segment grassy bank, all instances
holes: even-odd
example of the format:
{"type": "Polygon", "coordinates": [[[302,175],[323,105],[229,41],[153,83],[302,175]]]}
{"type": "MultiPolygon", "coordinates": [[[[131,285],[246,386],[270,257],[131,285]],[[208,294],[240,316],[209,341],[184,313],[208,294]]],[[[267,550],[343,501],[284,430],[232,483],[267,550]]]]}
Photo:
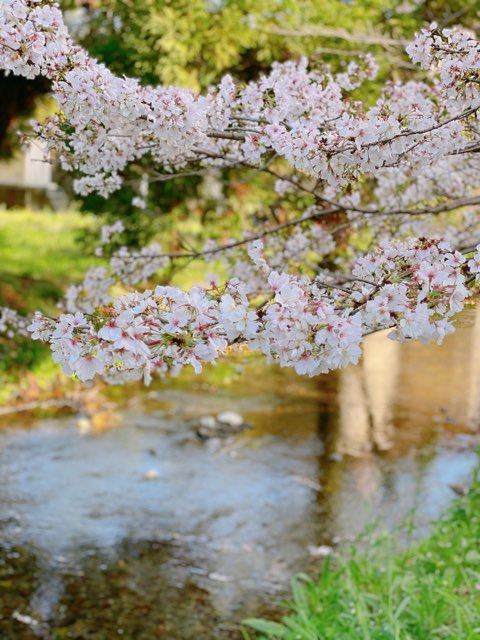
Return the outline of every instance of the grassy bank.
{"type": "MultiPolygon", "coordinates": [[[[54,315],[58,313],[57,304],[62,299],[68,285],[81,281],[88,268],[100,262],[84,251],[79,240],[83,230],[98,227],[100,221],[73,211],[58,213],[46,210],[36,211],[25,209],[0,211],[0,305],[15,309],[24,314],[28,314],[38,310],[54,315]]],[[[46,389],[49,393],[52,386],[62,392],[60,388],[66,381],[66,376],[61,376],[60,369],[52,360],[50,350],[42,343],[20,338],[12,340],[0,335],[0,405],[8,403],[14,398],[24,401],[36,400],[46,389]]],[[[170,274],[172,284],[183,287],[187,287],[204,278],[206,268],[198,261],[188,263],[188,269],[177,269],[170,274]]],[[[192,231],[190,222],[180,227],[187,234],[192,231]]],[[[215,263],[213,270],[221,273],[221,268],[215,263]]]]}
{"type": "Polygon", "coordinates": [[[91,256],[84,255],[76,239],[80,231],[92,225],[92,220],[75,212],[59,213],[48,211],[32,211],[25,208],[15,210],[0,211],[0,302],[25,311],[33,311],[40,308],[52,311],[68,283],[81,280],[83,274],[92,261],[91,256]]]}
{"type": "Polygon", "coordinates": [[[267,620],[247,620],[248,628],[257,630],[252,637],[245,631],[245,638],[300,640],[472,640],[480,638],[480,473],[476,474],[470,494],[458,500],[443,518],[434,524],[433,531],[427,539],[406,551],[397,549],[392,536],[385,535],[367,549],[358,551],[352,549],[348,558],[326,564],[320,579],[315,582],[303,575],[292,580],[290,602],[285,605],[286,612],[280,623],[267,620]]]}
{"type": "MultiPolygon", "coordinates": [[[[59,213],[19,209],[0,212],[0,306],[4,305],[25,313],[40,310],[53,313],[68,283],[82,280],[82,275],[91,262],[91,258],[83,253],[77,239],[80,230],[93,224],[92,220],[75,212],[59,213]]],[[[0,404],[4,403],[14,394],[26,392],[35,393],[34,387],[43,387],[50,384],[60,370],[53,362],[48,349],[40,343],[20,339],[12,341],[0,336],[0,404]]]]}

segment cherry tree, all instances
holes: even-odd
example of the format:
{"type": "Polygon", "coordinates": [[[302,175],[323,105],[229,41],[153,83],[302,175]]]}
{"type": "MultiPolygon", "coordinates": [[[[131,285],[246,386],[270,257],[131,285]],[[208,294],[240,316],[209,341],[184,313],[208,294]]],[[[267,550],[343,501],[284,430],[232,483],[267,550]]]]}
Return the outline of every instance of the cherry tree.
{"type": "Polygon", "coordinates": [[[250,176],[263,175],[283,216],[260,222],[254,211],[243,236],[181,252],[168,252],[168,244],[154,244],[134,252],[125,247],[109,253],[110,242],[123,230],[120,222],[103,229],[97,253],[109,255],[108,266],[92,266],[81,285],[69,286],[60,315],[54,319],[39,312],[29,321],[5,308],[0,313],[0,331],[19,331],[50,344],[54,360],[67,372],[85,381],[98,375],[113,383],[176,372],[190,364],[197,372],[232,349],[246,347],[302,374],[315,375],[359,361],[363,339],[372,332],[389,328],[392,340],[440,341],[454,329],[454,318],[480,279],[479,174],[480,44],[466,31],[429,26],[406,48],[412,62],[423,70],[418,80],[387,83],[378,99],[370,106],[353,98],[361,86],[364,96],[377,70],[374,58],[365,54],[336,74],[327,65],[310,67],[307,59],[274,64],[269,74],[243,86],[228,75],[202,95],[178,87],[142,86],[136,79],[117,77],[72,42],[58,6],[43,0],[3,0],[0,10],[0,68],[26,78],[47,77],[58,111],[52,118],[32,126],[32,137],[42,140],[50,157],[75,176],[74,187],[79,194],[97,193],[105,197],[121,188],[127,168],[136,163],[142,166],[142,178],[132,206],[145,206],[150,182],[176,179],[181,176],[242,170],[250,176]],[[145,288],[170,263],[195,259],[222,262],[229,279],[217,278],[186,291],[167,285],[145,288]]]}

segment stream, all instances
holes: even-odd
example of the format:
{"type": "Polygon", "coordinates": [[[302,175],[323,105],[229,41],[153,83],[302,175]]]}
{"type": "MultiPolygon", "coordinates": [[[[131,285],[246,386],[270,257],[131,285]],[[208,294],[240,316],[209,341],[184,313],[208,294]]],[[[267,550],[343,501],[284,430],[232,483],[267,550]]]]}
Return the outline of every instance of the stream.
{"type": "Polygon", "coordinates": [[[409,518],[416,523],[416,537],[426,534],[429,522],[440,515],[467,483],[478,462],[480,411],[480,309],[469,307],[457,322],[458,329],[442,346],[392,342],[382,334],[368,337],[361,365],[310,379],[255,359],[237,358],[196,377],[190,374],[143,389],[135,385],[112,390],[112,408],[94,426],[83,416],[73,415],[36,419],[19,416],[2,420],[0,428],[0,640],[60,639],[223,640],[240,638],[241,619],[278,611],[278,602],[287,595],[289,577],[300,571],[316,575],[324,560],[322,556],[369,529],[395,529],[409,518]],[[238,412],[253,428],[235,436],[199,439],[194,431],[200,418],[226,411],[238,412]]]}

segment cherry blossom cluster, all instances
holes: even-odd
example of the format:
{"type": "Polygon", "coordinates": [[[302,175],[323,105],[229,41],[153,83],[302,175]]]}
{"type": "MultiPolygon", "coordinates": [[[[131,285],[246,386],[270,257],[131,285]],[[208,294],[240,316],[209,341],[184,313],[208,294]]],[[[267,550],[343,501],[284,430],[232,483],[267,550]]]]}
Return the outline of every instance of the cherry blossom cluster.
{"type": "MultiPolygon", "coordinates": [[[[81,284],[68,287],[63,313],[55,320],[38,313],[29,326],[32,337],[50,344],[54,358],[66,372],[86,381],[98,375],[114,383],[174,373],[189,365],[197,371],[235,347],[244,346],[300,373],[315,375],[359,361],[363,337],[378,329],[391,329],[392,339],[441,340],[453,330],[452,316],[462,309],[471,283],[480,281],[480,250],[454,251],[477,236],[480,134],[475,118],[480,107],[480,46],[469,33],[455,29],[439,31],[435,24],[418,35],[407,50],[413,62],[430,71],[425,81],[389,82],[371,108],[353,99],[350,92],[375,77],[377,64],[368,54],[336,74],[327,66],[310,68],[307,59],[274,64],[270,72],[243,86],[227,75],[204,95],[176,87],[148,87],[134,79],[117,77],[71,41],[57,6],[46,0],[3,0],[0,6],[0,69],[30,78],[40,75],[49,78],[59,113],[33,129],[66,170],[76,171],[75,189],[83,196],[95,191],[106,197],[121,188],[126,168],[139,160],[163,180],[181,174],[242,168],[271,174],[279,202],[308,201],[295,220],[288,205],[283,210],[287,217],[272,228],[258,227],[242,241],[227,242],[224,257],[230,277],[228,282],[184,290],[164,285],[141,292],[124,291],[146,282],[174,258],[156,244],[134,251],[122,247],[110,256],[107,264],[90,268],[81,284]],[[336,256],[337,230],[346,226],[356,243],[336,256]],[[463,229],[460,233],[448,217],[437,225],[428,213],[461,212],[463,229]],[[369,237],[375,240],[378,248],[357,250],[369,237]],[[321,264],[325,256],[335,267],[331,272],[321,264]]],[[[97,255],[102,257],[108,244],[122,232],[121,223],[104,227],[97,255]]],[[[8,332],[26,322],[8,310],[0,311],[0,329],[8,332]]],[[[131,206],[146,207],[148,192],[147,169],[131,206]]],[[[186,257],[219,256],[221,248],[209,242],[203,251],[191,251],[186,257]]]]}
{"type": "MultiPolygon", "coordinates": [[[[121,247],[111,255],[107,266],[99,266],[88,269],[81,284],[69,286],[66,292],[65,299],[59,306],[72,313],[79,311],[92,314],[99,305],[108,305],[112,300],[112,289],[116,286],[122,289],[145,283],[168,263],[168,258],[162,255],[160,246],[155,242],[138,250],[131,250],[125,246],[121,247]]],[[[100,241],[94,252],[97,257],[103,257],[104,249],[112,243],[113,238],[124,230],[124,225],[120,220],[110,225],[103,225],[100,231],[100,241]]]]}
{"type": "Polygon", "coordinates": [[[30,336],[27,326],[29,323],[27,319],[14,310],[7,307],[0,307],[0,335],[3,334],[8,338],[13,338],[18,335],[24,336],[30,336]]]}
{"type": "Polygon", "coordinates": [[[478,161],[469,154],[441,157],[434,163],[426,166],[413,156],[410,163],[394,168],[386,168],[379,171],[376,177],[375,195],[377,202],[388,202],[391,208],[407,211],[419,203],[432,203],[453,200],[475,195],[477,191],[478,161]]]}
{"type": "Polygon", "coordinates": [[[122,221],[119,220],[110,225],[104,225],[101,227],[99,244],[97,246],[95,250],[95,255],[99,257],[103,256],[104,247],[112,243],[112,239],[118,234],[121,234],[125,229],[124,225],[122,221]]]}
{"type": "Polygon", "coordinates": [[[480,47],[473,32],[450,29],[439,31],[437,23],[432,23],[428,29],[424,29],[406,49],[414,63],[420,64],[424,69],[435,67],[439,68],[442,86],[446,89],[452,100],[464,102],[464,106],[478,99],[478,91],[475,87],[479,80],[480,66],[480,47]]]}
{"type": "Polygon", "coordinates": [[[0,51],[2,55],[2,69],[31,79],[39,75],[52,76],[67,62],[67,56],[72,46],[68,32],[65,26],[61,12],[57,5],[38,1],[10,0],[2,0],[0,11],[0,51]]]}
{"type": "MultiPolygon", "coordinates": [[[[285,229],[282,233],[274,233],[266,235],[263,241],[265,255],[271,268],[277,271],[308,275],[316,272],[319,262],[326,256],[334,252],[336,246],[333,236],[323,224],[309,224],[302,227],[295,225],[285,229]]],[[[253,242],[247,239],[244,244],[218,253],[210,253],[219,249],[215,242],[208,240],[203,247],[205,261],[210,262],[217,258],[222,261],[229,276],[249,283],[250,288],[260,293],[264,291],[266,284],[263,272],[250,258],[250,253],[253,242]]],[[[304,211],[304,216],[311,216],[318,208],[312,207],[304,211]]],[[[224,246],[228,246],[233,240],[229,242],[224,242],[224,246]]],[[[265,226],[264,230],[268,233],[269,227],[265,226]]],[[[263,229],[259,226],[257,233],[263,229]]]]}
{"type": "Polygon", "coordinates": [[[67,374],[74,374],[84,381],[99,375],[114,383],[143,377],[147,383],[153,374],[176,373],[189,364],[199,373],[204,364],[215,361],[232,347],[242,345],[302,374],[315,375],[359,361],[364,336],[379,329],[392,328],[391,338],[402,340],[416,339],[441,342],[453,329],[451,317],[462,309],[467,296],[466,277],[480,273],[480,253],[476,252],[468,262],[463,254],[451,250],[448,244],[424,239],[385,243],[375,252],[359,259],[353,271],[353,281],[349,289],[275,271],[268,265],[261,240],[253,243],[249,250],[250,258],[264,274],[267,294],[259,304],[257,292],[251,292],[245,284],[235,279],[209,288],[196,287],[187,292],[171,286],[159,286],[153,291],[126,294],[91,314],[62,314],[57,321],[37,314],[29,329],[34,337],[50,344],[54,358],[67,374]]]}
{"type": "Polygon", "coordinates": [[[365,325],[373,329],[395,327],[390,336],[401,340],[418,339],[425,343],[435,340],[440,344],[445,336],[454,330],[451,318],[462,309],[469,292],[466,286],[466,276],[469,272],[464,255],[457,251],[452,251],[449,243],[432,240],[411,240],[401,243],[381,242],[378,250],[374,253],[358,259],[352,274],[361,280],[385,284],[367,285],[362,286],[362,294],[371,295],[372,286],[379,289],[378,293],[365,302],[364,319],[365,325]]]}
{"type": "Polygon", "coordinates": [[[470,273],[474,275],[476,283],[480,283],[480,245],[477,245],[475,254],[468,262],[468,266],[470,273]]]}
{"type": "Polygon", "coordinates": [[[344,73],[332,74],[328,67],[310,70],[306,60],[273,65],[270,73],[241,88],[229,75],[202,97],[175,87],[144,87],[136,80],[117,77],[70,41],[57,6],[41,0],[5,0],[0,15],[0,57],[2,68],[30,77],[41,74],[52,79],[54,95],[60,110],[58,115],[36,130],[56,153],[66,169],[75,169],[84,175],[74,182],[80,195],[95,191],[105,196],[122,186],[122,170],[131,162],[147,156],[165,171],[176,171],[191,163],[218,166],[259,165],[273,153],[286,158],[295,169],[316,177],[339,189],[363,175],[374,175],[378,169],[411,163],[420,158],[423,165],[432,165],[441,156],[468,152],[473,140],[467,134],[469,117],[480,105],[478,86],[479,46],[468,33],[449,30],[440,33],[433,27],[419,35],[408,49],[413,60],[426,66],[433,65],[437,73],[434,83],[411,82],[389,84],[376,104],[368,109],[346,97],[351,90],[375,75],[377,66],[369,56],[351,63],[344,73]]]}
{"type": "Polygon", "coordinates": [[[70,312],[81,311],[88,313],[93,313],[98,305],[108,304],[112,299],[112,288],[115,283],[115,279],[106,267],[101,266],[99,267],[92,267],[88,269],[81,284],[76,285],[72,284],[67,289],[64,300],[60,305],[70,312]]]}

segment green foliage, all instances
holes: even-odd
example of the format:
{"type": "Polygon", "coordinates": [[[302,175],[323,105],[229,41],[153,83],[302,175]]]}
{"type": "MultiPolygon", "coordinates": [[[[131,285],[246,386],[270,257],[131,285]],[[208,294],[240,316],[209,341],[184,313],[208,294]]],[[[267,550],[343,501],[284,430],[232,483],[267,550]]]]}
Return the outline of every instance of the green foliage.
{"type": "MultiPolygon", "coordinates": [[[[122,243],[132,247],[142,247],[157,234],[171,233],[178,220],[187,217],[190,213],[188,206],[188,199],[194,197],[199,179],[194,177],[187,179],[178,179],[174,181],[154,182],[150,184],[148,199],[148,207],[143,210],[132,205],[132,199],[137,195],[142,172],[140,167],[133,167],[129,172],[126,183],[122,190],[114,194],[108,200],[97,194],[92,194],[82,200],[79,209],[86,214],[92,213],[102,217],[102,223],[109,224],[121,218],[126,231],[122,234],[122,243]]],[[[97,239],[90,234],[86,234],[87,246],[97,239]]]]}
{"type": "Polygon", "coordinates": [[[290,0],[240,0],[221,2],[213,0],[138,0],[133,11],[129,3],[119,0],[106,0],[93,15],[90,32],[84,40],[90,51],[104,61],[117,73],[126,73],[140,78],[146,83],[174,84],[199,90],[213,84],[225,71],[234,70],[236,76],[246,79],[266,67],[275,59],[283,59],[290,52],[284,38],[269,34],[269,27],[281,23],[294,25],[298,8],[297,3],[290,0]]]}
{"type": "MultiPolygon", "coordinates": [[[[147,83],[176,84],[198,90],[209,86],[227,72],[244,81],[256,76],[274,61],[302,55],[312,56],[318,48],[348,51],[368,48],[361,40],[362,35],[383,35],[395,39],[409,38],[427,21],[436,20],[443,24],[463,22],[468,25],[479,9],[475,2],[436,0],[429,2],[406,2],[397,0],[136,0],[134,7],[124,0],[103,0],[92,16],[88,33],[83,39],[88,49],[116,72],[138,77],[147,83]],[[316,27],[333,31],[343,30],[360,37],[359,41],[350,41],[334,35],[312,35],[316,27]]],[[[325,53],[327,60],[338,62],[338,54],[325,53]]],[[[367,45],[379,54],[384,50],[381,46],[367,45]]]]}
{"type": "Polygon", "coordinates": [[[399,551],[391,534],[382,536],[365,550],[351,549],[350,558],[342,559],[334,569],[328,561],[324,565],[320,579],[316,582],[304,575],[297,576],[291,581],[292,600],[287,604],[288,612],[280,623],[256,619],[246,620],[245,624],[262,634],[255,638],[293,640],[439,640],[473,640],[480,637],[480,473],[476,473],[471,491],[467,496],[456,501],[446,516],[436,523],[430,536],[406,551],[399,551]]]}

